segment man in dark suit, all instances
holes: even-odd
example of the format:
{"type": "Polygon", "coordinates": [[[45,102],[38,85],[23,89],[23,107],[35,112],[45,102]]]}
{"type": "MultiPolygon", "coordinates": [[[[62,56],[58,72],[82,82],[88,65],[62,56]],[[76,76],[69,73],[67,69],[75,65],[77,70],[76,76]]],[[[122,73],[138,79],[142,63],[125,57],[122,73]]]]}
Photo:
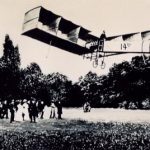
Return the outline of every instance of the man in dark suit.
{"type": "Polygon", "coordinates": [[[63,119],[61,118],[62,112],[62,106],[61,101],[58,101],[57,105],[57,109],[58,119],[63,119]]]}
{"type": "Polygon", "coordinates": [[[12,100],[9,106],[10,112],[10,122],[11,124],[14,120],[15,114],[15,105],[14,100],[12,100]]]}

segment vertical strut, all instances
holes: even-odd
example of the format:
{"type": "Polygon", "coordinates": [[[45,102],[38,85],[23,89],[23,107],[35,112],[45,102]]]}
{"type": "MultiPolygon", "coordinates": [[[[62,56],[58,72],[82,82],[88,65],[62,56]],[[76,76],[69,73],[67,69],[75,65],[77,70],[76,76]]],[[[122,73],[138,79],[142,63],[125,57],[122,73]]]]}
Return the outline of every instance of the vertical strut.
{"type": "Polygon", "coordinates": [[[142,56],[144,64],[146,64],[145,57],[144,58],[143,48],[144,40],[142,40],[142,44],[141,48],[142,52],[142,56]]]}
{"type": "Polygon", "coordinates": [[[50,45],[47,52],[46,56],[46,60],[48,58],[51,46],[52,41],[50,41],[49,45],[50,45]]]}

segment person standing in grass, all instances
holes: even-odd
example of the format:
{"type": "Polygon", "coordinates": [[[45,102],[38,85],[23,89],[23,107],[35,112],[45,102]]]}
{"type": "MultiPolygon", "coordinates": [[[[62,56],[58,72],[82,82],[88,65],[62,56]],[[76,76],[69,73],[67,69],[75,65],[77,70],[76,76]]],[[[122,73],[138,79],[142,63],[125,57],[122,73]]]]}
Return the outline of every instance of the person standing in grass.
{"type": "Polygon", "coordinates": [[[10,122],[11,124],[14,120],[15,114],[15,104],[13,99],[12,102],[11,102],[9,107],[11,116],[10,117],[10,122]]]}
{"type": "Polygon", "coordinates": [[[4,118],[3,117],[3,106],[1,101],[0,103],[0,119],[4,118]]]}
{"type": "Polygon", "coordinates": [[[55,118],[56,116],[55,109],[56,107],[54,101],[51,102],[50,111],[50,118],[55,118]]]}
{"type": "Polygon", "coordinates": [[[28,104],[28,109],[30,121],[32,124],[32,122],[36,123],[36,119],[38,115],[38,112],[36,104],[36,100],[32,98],[32,99],[28,104]]]}
{"type": "Polygon", "coordinates": [[[31,115],[31,122],[32,122],[36,123],[36,119],[38,116],[38,112],[36,102],[36,100],[32,100],[31,107],[31,113],[30,111],[31,115]]]}
{"type": "Polygon", "coordinates": [[[9,106],[7,100],[4,100],[3,105],[3,118],[5,115],[7,120],[8,118],[8,112],[9,106]]]}
{"type": "Polygon", "coordinates": [[[61,118],[62,112],[62,106],[61,101],[58,101],[57,105],[57,109],[58,119],[63,119],[61,118]]]}
{"type": "Polygon", "coordinates": [[[32,101],[30,101],[32,100],[28,101],[27,105],[28,103],[28,111],[30,122],[32,122],[32,116],[31,112],[32,108],[32,101]]]}
{"type": "Polygon", "coordinates": [[[25,118],[26,116],[27,118],[26,114],[27,116],[28,104],[27,106],[27,101],[28,100],[24,99],[21,104],[22,106],[22,119],[24,122],[25,118]]]}
{"type": "Polygon", "coordinates": [[[44,112],[44,108],[45,106],[44,101],[39,101],[38,104],[38,113],[40,114],[40,118],[43,119],[44,112]]]}

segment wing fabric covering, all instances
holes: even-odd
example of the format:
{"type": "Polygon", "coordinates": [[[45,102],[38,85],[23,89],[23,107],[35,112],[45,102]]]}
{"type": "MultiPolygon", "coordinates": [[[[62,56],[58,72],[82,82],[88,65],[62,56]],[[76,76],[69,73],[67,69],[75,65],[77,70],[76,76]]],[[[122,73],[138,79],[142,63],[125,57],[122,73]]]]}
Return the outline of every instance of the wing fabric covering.
{"type": "MultiPolygon", "coordinates": [[[[81,55],[91,53],[97,48],[99,38],[96,36],[91,34],[89,30],[66,19],[59,15],[55,14],[52,12],[40,6],[35,8],[34,8],[25,13],[25,16],[23,26],[23,32],[22,34],[30,37],[34,39],[38,40],[47,44],[51,43],[51,45],[67,51],[76,54],[81,55]],[[92,48],[94,45],[95,47],[94,49],[92,48]]],[[[104,43],[104,45],[103,52],[112,54],[123,53],[149,53],[150,51],[150,32],[149,30],[147,31],[139,32],[109,37],[107,37],[104,43]]]]}
{"type": "Polygon", "coordinates": [[[90,49],[86,49],[85,46],[86,40],[87,40],[86,36],[90,31],[80,26],[75,24],[68,20],[67,20],[60,16],[55,14],[50,11],[47,10],[42,7],[37,7],[29,11],[25,14],[24,24],[23,25],[23,32],[22,34],[38,40],[45,43],[49,44],[51,41],[52,46],[55,46],[61,49],[80,55],[87,53],[91,53],[92,52],[90,49]]]}

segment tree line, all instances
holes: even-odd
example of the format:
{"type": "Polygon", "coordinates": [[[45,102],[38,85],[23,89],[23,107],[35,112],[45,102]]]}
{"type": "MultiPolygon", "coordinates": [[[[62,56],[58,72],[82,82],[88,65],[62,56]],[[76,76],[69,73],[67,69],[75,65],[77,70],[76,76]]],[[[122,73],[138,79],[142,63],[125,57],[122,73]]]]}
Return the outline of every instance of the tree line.
{"type": "Polygon", "coordinates": [[[96,107],[109,107],[116,108],[137,109],[149,109],[150,107],[150,57],[142,56],[138,56],[131,58],[133,59],[129,62],[125,61],[121,63],[117,64],[114,64],[110,69],[108,74],[106,75],[101,76],[97,76],[97,74],[90,72],[79,80],[79,84],[84,94],[84,98],[85,98],[92,103],[91,104],[95,106],[96,107]]]}
{"type": "Polygon", "coordinates": [[[3,55],[0,59],[0,100],[2,101],[7,100],[9,103],[12,99],[17,100],[28,99],[29,101],[32,97],[38,100],[43,100],[48,106],[52,100],[56,101],[61,100],[63,105],[67,107],[81,107],[87,100],[94,107],[109,107],[116,108],[120,107],[134,109],[146,109],[150,108],[150,61],[149,57],[145,56],[139,56],[133,57],[130,62],[125,61],[121,63],[113,65],[110,69],[108,74],[99,76],[95,73],[90,72],[85,75],[80,77],[78,81],[74,83],[66,76],[57,72],[46,75],[42,73],[41,69],[37,63],[33,62],[25,68],[21,68],[21,61],[18,46],[14,46],[12,41],[7,34],[3,45],[3,55]]]}

